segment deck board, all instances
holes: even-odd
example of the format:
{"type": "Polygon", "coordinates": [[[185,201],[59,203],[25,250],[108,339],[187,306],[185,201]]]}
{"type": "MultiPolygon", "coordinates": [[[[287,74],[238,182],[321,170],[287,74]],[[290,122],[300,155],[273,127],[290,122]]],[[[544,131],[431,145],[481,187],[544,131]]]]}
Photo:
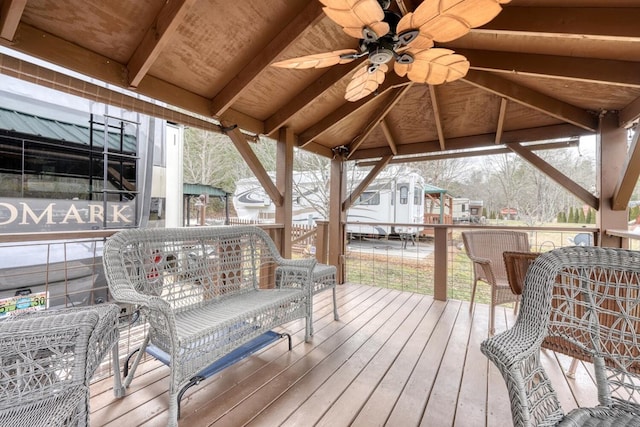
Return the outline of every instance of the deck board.
{"type": "MultiPolygon", "coordinates": [[[[383,426],[511,426],[508,395],[500,374],[481,353],[479,347],[488,334],[489,306],[477,304],[470,313],[469,303],[455,300],[435,301],[432,297],[394,290],[360,285],[342,285],[337,291],[340,320],[334,322],[331,293],[323,292],[314,299],[315,334],[310,343],[304,343],[304,322],[295,320],[282,328],[292,334],[293,348],[289,353],[284,340],[268,347],[226,369],[187,391],[182,401],[180,425],[185,426],[383,426]]],[[[141,364],[125,398],[117,399],[112,394],[112,378],[96,381],[91,388],[91,423],[95,426],[166,426],[168,402],[168,368],[157,361],[151,359],[141,364]]],[[[575,381],[563,375],[572,359],[550,352],[543,352],[542,360],[555,383],[563,409],[569,410],[579,405],[593,405],[596,397],[589,364],[580,364],[575,381]]],[[[496,313],[496,328],[498,332],[512,326],[516,318],[511,309],[499,307],[496,313]]]]}

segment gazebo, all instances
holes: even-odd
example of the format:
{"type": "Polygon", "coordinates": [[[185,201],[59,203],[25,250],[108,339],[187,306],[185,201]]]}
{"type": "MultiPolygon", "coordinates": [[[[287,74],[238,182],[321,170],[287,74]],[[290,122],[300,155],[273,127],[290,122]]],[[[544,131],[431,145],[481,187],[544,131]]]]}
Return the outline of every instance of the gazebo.
{"type": "MultiPolygon", "coordinates": [[[[66,92],[188,125],[226,134],[245,159],[277,207],[276,218],[286,237],[291,217],[291,187],[294,146],[332,158],[331,205],[327,262],[340,266],[344,247],[344,217],[353,195],[346,195],[342,171],[345,160],[373,166],[365,184],[390,163],[466,155],[466,149],[483,154],[508,151],[517,153],[598,212],[601,246],[623,246],[623,238],[608,230],[626,228],[626,209],[640,172],[637,131],[629,149],[627,135],[640,116],[640,34],[637,23],[640,6],[633,0],[466,0],[441,4],[433,17],[425,17],[431,0],[391,0],[386,14],[379,15],[377,2],[363,2],[374,17],[366,19],[347,11],[348,18],[335,15],[348,2],[330,1],[305,0],[292,1],[160,0],[115,0],[107,2],[36,0],[5,0],[0,7],[0,42],[9,49],[0,54],[0,72],[66,92]],[[595,192],[588,191],[536,155],[536,150],[555,147],[549,140],[595,135],[598,143],[598,180],[595,192]],[[278,141],[278,166],[276,181],[272,181],[249,147],[256,135],[269,135],[278,141]],[[395,46],[381,58],[355,35],[376,43],[384,37],[380,22],[397,25],[406,46],[395,46]],[[453,33],[449,36],[439,34],[432,47],[423,39],[419,49],[410,32],[434,18],[453,33]],[[438,51],[449,60],[456,78],[431,79],[423,69],[438,51]],[[340,51],[320,58],[323,68],[297,69],[273,67],[273,63],[304,56],[340,51]],[[344,95],[373,63],[375,83],[363,93],[344,95]],[[72,75],[41,66],[29,58],[37,58],[73,71],[72,75]],[[89,76],[108,84],[108,88],[87,82],[82,76],[89,76]],[[368,27],[367,31],[353,33],[353,26],[368,27]],[[148,97],[164,103],[165,108],[148,101],[148,97]]],[[[282,238],[282,254],[290,253],[291,244],[282,238]]]]}

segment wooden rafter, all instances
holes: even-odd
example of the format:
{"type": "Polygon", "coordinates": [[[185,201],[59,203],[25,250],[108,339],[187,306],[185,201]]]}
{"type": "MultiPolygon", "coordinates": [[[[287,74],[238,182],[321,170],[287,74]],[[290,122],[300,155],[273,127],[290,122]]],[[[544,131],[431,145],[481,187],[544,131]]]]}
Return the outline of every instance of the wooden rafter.
{"type": "MultiPolygon", "coordinates": [[[[490,155],[503,154],[508,154],[513,152],[509,148],[497,147],[493,147],[485,150],[476,150],[464,152],[459,151],[442,153],[437,153],[421,156],[414,156],[402,158],[393,158],[388,164],[399,164],[411,162],[419,162],[459,158],[478,157],[482,157],[490,155]]],[[[579,143],[579,139],[574,139],[567,142],[560,142],[536,144],[527,145],[527,148],[533,151],[546,150],[573,147],[578,147],[579,143]]],[[[356,165],[364,167],[374,166],[378,161],[358,161],[356,165]]]]}
{"type": "MultiPolygon", "coordinates": [[[[97,79],[103,82],[123,88],[129,87],[125,78],[126,74],[126,66],[112,59],[100,55],[48,33],[43,32],[21,22],[16,33],[16,41],[12,44],[12,48],[17,50],[97,79]]],[[[135,91],[149,97],[206,117],[210,117],[210,100],[185,89],[181,88],[147,74],[135,91]]],[[[246,131],[258,134],[264,133],[264,123],[237,111],[229,111],[225,117],[229,122],[236,124],[246,131]]]]}
{"type": "Polygon", "coordinates": [[[608,7],[587,8],[561,7],[521,7],[509,5],[499,14],[479,31],[497,30],[506,32],[531,33],[539,34],[544,33],[553,34],[557,37],[567,34],[589,35],[589,40],[605,40],[614,38],[618,39],[626,37],[633,38],[640,38],[640,30],[637,17],[640,13],[640,8],[608,7]]]}
{"type": "MultiPolygon", "coordinates": [[[[536,128],[522,129],[503,132],[502,143],[513,143],[526,142],[593,135],[593,133],[569,124],[561,124],[536,128]]],[[[477,135],[447,139],[447,150],[461,150],[482,147],[488,145],[494,145],[495,137],[495,133],[486,133],[488,134],[477,135]]],[[[438,140],[431,141],[423,141],[410,144],[399,145],[397,155],[401,156],[440,152],[438,140]]],[[[388,147],[379,147],[381,148],[362,149],[355,153],[352,160],[368,159],[381,157],[392,154],[388,147]]]]}
{"type": "Polygon", "coordinates": [[[628,105],[620,111],[619,116],[619,127],[627,127],[640,118],[640,97],[638,97],[628,105]]]}
{"type": "Polygon", "coordinates": [[[544,76],[563,79],[578,80],[631,87],[640,88],[640,63],[629,61],[589,58],[572,57],[552,55],[534,54],[518,52],[508,52],[462,49],[456,49],[457,53],[464,55],[471,63],[471,69],[539,76],[544,76]]]}
{"type": "Polygon", "coordinates": [[[313,0],[308,3],[306,8],[292,21],[284,27],[282,31],[243,68],[212,100],[212,116],[219,117],[240,97],[245,89],[256,79],[263,73],[266,68],[288,48],[298,40],[304,36],[306,30],[312,27],[321,19],[325,17],[321,5],[318,1],[313,0]]]}
{"type": "Polygon", "coordinates": [[[525,147],[518,143],[506,145],[507,147],[530,163],[557,183],[563,187],[592,208],[598,211],[600,203],[598,198],[575,182],[544,160],[535,154],[527,147],[525,147]]]}
{"type": "Polygon", "coordinates": [[[14,39],[15,33],[23,13],[27,0],[4,0],[0,5],[0,37],[10,41],[14,39]]]}
{"type": "Polygon", "coordinates": [[[350,156],[357,151],[360,146],[372,132],[380,123],[397,103],[407,92],[413,84],[410,83],[403,87],[399,87],[393,88],[388,96],[388,98],[384,104],[378,107],[378,111],[368,123],[364,127],[355,140],[348,146],[349,152],[347,159],[349,161],[350,156]]]}
{"type": "Polygon", "coordinates": [[[440,110],[439,103],[436,91],[435,86],[431,85],[428,85],[432,105],[433,113],[433,117],[436,127],[438,139],[440,146],[440,150],[446,150],[446,143],[443,130],[440,110]]]}
{"type": "Polygon", "coordinates": [[[387,165],[393,156],[385,156],[377,162],[371,171],[367,175],[352,192],[345,199],[342,204],[342,208],[343,212],[348,210],[359,197],[366,189],[376,177],[387,165]]]}
{"type": "Polygon", "coordinates": [[[496,132],[495,144],[500,144],[502,139],[502,135],[504,130],[504,123],[506,115],[506,108],[508,102],[506,98],[501,98],[500,111],[499,110],[498,122],[496,132]]]}
{"type": "Polygon", "coordinates": [[[137,87],[164,48],[170,41],[179,25],[182,23],[187,12],[196,0],[173,0],[175,1],[165,2],[155,19],[153,25],[149,28],[127,64],[129,83],[130,87],[137,87]]]}
{"type": "Polygon", "coordinates": [[[626,209],[631,198],[637,183],[640,176],[640,147],[639,138],[640,132],[636,131],[629,149],[625,164],[612,198],[612,210],[621,210],[626,209]]]}
{"type": "Polygon", "coordinates": [[[475,86],[486,90],[495,94],[536,110],[561,120],[583,128],[590,131],[596,131],[598,126],[598,121],[596,116],[584,110],[531,89],[514,83],[488,72],[470,70],[463,80],[475,86]]]}
{"type": "Polygon", "coordinates": [[[307,105],[312,102],[334,86],[334,85],[361,65],[364,59],[360,59],[348,64],[340,65],[329,68],[326,72],[298,94],[289,102],[265,121],[265,134],[270,135],[289,120],[292,117],[307,105]]]}
{"type": "MultiPolygon", "coordinates": [[[[320,136],[330,128],[343,120],[348,119],[349,116],[367,105],[376,98],[373,96],[369,96],[354,102],[346,102],[331,113],[304,131],[299,134],[298,146],[303,147],[320,136]]],[[[407,80],[398,76],[394,73],[390,73],[386,78],[384,82],[378,89],[379,94],[383,94],[394,87],[400,85],[406,85],[410,84],[407,80]]]]}
{"type": "Polygon", "coordinates": [[[250,146],[246,137],[237,126],[227,126],[227,124],[223,124],[222,131],[228,135],[252,171],[263,187],[266,192],[277,207],[283,206],[283,194],[279,191],[271,178],[250,146]]]}
{"type": "Polygon", "coordinates": [[[380,125],[383,132],[393,155],[397,155],[397,145],[396,140],[392,133],[391,129],[388,123],[387,118],[385,118],[381,121],[380,125]]]}

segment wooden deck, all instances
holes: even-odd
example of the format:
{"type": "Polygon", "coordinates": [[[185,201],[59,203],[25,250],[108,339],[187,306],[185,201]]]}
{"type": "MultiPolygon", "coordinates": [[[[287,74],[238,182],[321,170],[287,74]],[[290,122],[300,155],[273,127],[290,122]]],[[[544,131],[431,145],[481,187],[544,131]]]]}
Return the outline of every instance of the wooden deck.
{"type": "MultiPolygon", "coordinates": [[[[440,302],[429,296],[359,285],[338,286],[339,321],[333,321],[329,291],[319,295],[315,299],[315,335],[310,343],[304,343],[303,322],[293,322],[285,329],[293,335],[293,350],[289,353],[285,340],[275,344],[225,370],[187,391],[182,401],[181,426],[363,426],[511,426],[507,392],[499,373],[480,352],[479,347],[488,330],[488,305],[478,305],[470,315],[468,303],[455,300],[440,302]]],[[[91,392],[91,421],[93,426],[162,426],[166,424],[168,368],[153,359],[142,364],[124,399],[114,399],[112,391],[112,377],[94,383],[91,392]]],[[[569,358],[548,351],[543,357],[566,410],[596,403],[595,388],[588,365],[580,365],[575,380],[566,378],[563,373],[571,363],[569,358]]],[[[512,310],[500,308],[496,317],[496,331],[503,330],[515,321],[512,310]]]]}

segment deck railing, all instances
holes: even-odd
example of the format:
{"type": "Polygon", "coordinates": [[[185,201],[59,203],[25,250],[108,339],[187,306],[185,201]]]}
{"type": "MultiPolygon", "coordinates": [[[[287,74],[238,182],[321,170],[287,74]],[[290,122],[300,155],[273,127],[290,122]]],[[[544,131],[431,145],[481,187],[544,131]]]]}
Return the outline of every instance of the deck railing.
{"type": "MultiPolygon", "coordinates": [[[[36,295],[45,295],[48,308],[92,304],[111,301],[102,269],[102,247],[104,240],[118,230],[100,230],[83,232],[36,234],[0,234],[0,314],[18,303],[37,306],[41,301],[31,302],[36,295]]],[[[481,228],[515,228],[505,224],[484,226],[438,225],[425,225],[425,230],[431,230],[433,234],[424,233],[416,239],[394,236],[380,237],[357,232],[365,223],[350,224],[345,256],[345,281],[432,295],[440,299],[470,300],[471,264],[463,249],[460,234],[464,229],[481,228]]],[[[535,251],[544,251],[571,244],[576,235],[584,233],[592,234],[598,231],[594,228],[548,227],[516,227],[530,233],[531,248],[535,251]]],[[[322,257],[328,248],[326,226],[318,234],[310,226],[294,227],[292,239],[293,257],[322,257]]],[[[135,307],[122,306],[120,352],[123,358],[139,345],[145,333],[145,323],[138,319],[135,307]]],[[[278,245],[284,239],[282,226],[275,224],[261,224],[278,245]]],[[[488,287],[479,287],[478,302],[489,302],[488,287]]],[[[96,378],[110,375],[109,365],[105,364],[103,370],[98,372],[96,378]]]]}

